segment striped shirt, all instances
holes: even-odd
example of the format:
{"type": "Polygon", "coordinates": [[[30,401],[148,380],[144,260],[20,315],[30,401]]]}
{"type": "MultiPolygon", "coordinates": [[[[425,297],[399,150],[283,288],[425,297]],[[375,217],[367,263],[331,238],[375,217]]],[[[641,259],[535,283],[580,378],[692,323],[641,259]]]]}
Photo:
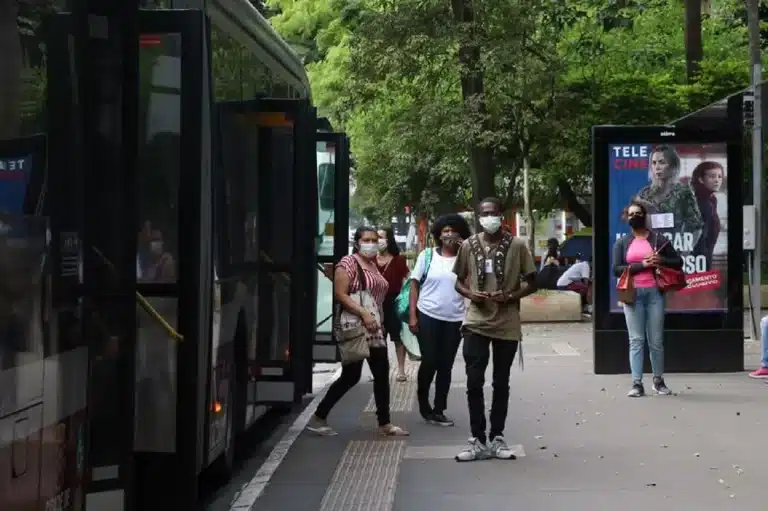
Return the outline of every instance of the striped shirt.
{"type": "MultiPolygon", "coordinates": [[[[369,291],[376,303],[378,311],[377,321],[382,325],[383,313],[383,305],[389,285],[374,264],[373,271],[367,268],[363,268],[363,272],[366,282],[366,289],[369,291]]],[[[349,286],[348,293],[352,294],[360,290],[360,282],[358,270],[358,263],[354,255],[349,255],[342,258],[337,267],[343,269],[347,274],[349,278],[349,286]]],[[[368,333],[367,338],[371,347],[381,347],[386,345],[382,328],[377,331],[368,333]]],[[[370,308],[370,304],[364,304],[366,309],[370,308]]]]}
{"type": "MultiPolygon", "coordinates": [[[[380,310],[381,309],[389,287],[389,285],[386,280],[375,267],[374,271],[363,267],[363,272],[365,277],[367,290],[370,291],[380,310]]],[[[347,255],[340,260],[337,267],[345,270],[349,278],[349,286],[348,293],[352,294],[360,290],[360,284],[358,270],[358,263],[353,255],[347,255]]]]}

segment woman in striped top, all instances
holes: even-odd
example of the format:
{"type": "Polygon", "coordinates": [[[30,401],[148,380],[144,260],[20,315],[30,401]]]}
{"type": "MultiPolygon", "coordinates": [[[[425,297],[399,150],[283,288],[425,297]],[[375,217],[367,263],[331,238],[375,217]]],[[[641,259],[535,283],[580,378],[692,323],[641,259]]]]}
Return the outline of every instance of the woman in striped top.
{"type": "MultiPolygon", "coordinates": [[[[379,309],[379,317],[383,317],[383,304],[388,288],[388,283],[380,273],[376,265],[376,257],[378,253],[378,232],[372,227],[359,227],[354,234],[354,246],[352,255],[345,256],[336,267],[334,275],[334,291],[336,300],[348,311],[359,316],[369,333],[370,353],[368,364],[374,379],[373,387],[380,433],[387,436],[400,436],[407,435],[406,431],[390,422],[389,400],[390,396],[389,379],[389,364],[387,348],[382,327],[371,313],[357,303],[350,295],[361,290],[358,267],[362,268],[365,282],[379,309]]],[[[338,434],[327,423],[327,416],[335,404],[353,387],[359,382],[362,371],[363,361],[344,364],[340,377],[332,383],[307,427],[311,431],[323,435],[330,436],[338,434]]]]}

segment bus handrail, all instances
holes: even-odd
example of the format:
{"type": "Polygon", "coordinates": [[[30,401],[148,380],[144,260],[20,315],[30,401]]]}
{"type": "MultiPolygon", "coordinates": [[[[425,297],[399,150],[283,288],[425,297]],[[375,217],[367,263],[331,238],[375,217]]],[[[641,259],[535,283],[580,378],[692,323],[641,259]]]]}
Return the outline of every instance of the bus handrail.
{"type": "MultiPolygon", "coordinates": [[[[135,291],[136,300],[145,312],[151,317],[173,338],[180,343],[184,340],[184,336],[174,329],[170,324],[149,302],[142,294],[137,291],[135,291]]],[[[115,265],[97,248],[92,246],[91,248],[108,267],[113,271],[117,271],[115,265]]]]}

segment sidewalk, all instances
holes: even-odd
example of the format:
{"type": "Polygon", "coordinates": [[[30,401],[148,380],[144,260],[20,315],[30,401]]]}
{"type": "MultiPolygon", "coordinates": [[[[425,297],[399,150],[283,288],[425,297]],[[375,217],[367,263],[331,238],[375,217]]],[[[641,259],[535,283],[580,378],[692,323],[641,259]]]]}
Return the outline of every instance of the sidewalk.
{"type": "MultiPolygon", "coordinates": [[[[306,432],[300,434],[256,501],[235,509],[257,509],[261,511],[413,511],[418,509],[487,511],[512,508],[538,511],[603,509],[629,511],[731,510],[761,507],[764,501],[764,475],[759,475],[768,416],[766,385],[740,374],[670,375],[666,380],[677,396],[653,396],[642,399],[627,399],[627,376],[596,376],[592,374],[590,324],[525,326],[525,371],[516,362],[511,376],[511,398],[506,438],[510,445],[518,444],[518,460],[457,463],[452,457],[467,444],[468,420],[464,390],[464,365],[460,354],[457,358],[448,412],[458,423],[453,429],[425,425],[417,414],[414,377],[407,383],[392,383],[393,420],[411,430],[407,439],[384,439],[376,436],[371,387],[366,376],[333,411],[329,419],[340,434],[336,437],[318,437],[306,432]]],[[[747,364],[757,361],[754,343],[747,343],[747,364]]],[[[490,387],[485,398],[490,402],[490,387]]]]}

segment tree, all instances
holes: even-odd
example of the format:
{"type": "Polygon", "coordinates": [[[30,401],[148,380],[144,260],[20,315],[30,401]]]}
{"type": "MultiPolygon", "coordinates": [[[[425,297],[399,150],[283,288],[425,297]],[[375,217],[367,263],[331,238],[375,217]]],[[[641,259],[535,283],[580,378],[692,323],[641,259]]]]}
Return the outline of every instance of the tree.
{"type": "Polygon", "coordinates": [[[55,0],[19,0],[0,2],[0,82],[0,139],[16,138],[24,133],[40,131],[44,128],[43,123],[46,85],[46,51],[41,29],[42,20],[48,15],[59,11],[60,3],[55,0]]]}
{"type": "Polygon", "coordinates": [[[21,42],[17,22],[19,6],[17,2],[6,2],[0,3],[0,55],[4,55],[0,63],[0,139],[14,138],[19,135],[21,118],[20,112],[22,92],[22,55],[21,42]]]}
{"type": "Polygon", "coordinates": [[[665,123],[747,85],[745,24],[738,18],[737,4],[717,4],[702,22],[703,54],[694,83],[687,82],[685,38],[680,26],[685,18],[684,5],[666,0],[652,0],[641,3],[611,0],[579,0],[564,2],[482,0],[334,0],[327,4],[318,0],[272,0],[269,5],[280,13],[272,21],[287,39],[304,48],[315,101],[323,113],[350,134],[355,157],[359,207],[386,216],[408,204],[427,214],[469,206],[482,195],[498,194],[510,205],[519,206],[523,162],[530,164],[531,208],[543,213],[562,206],[562,197],[572,198],[591,191],[590,127],[596,124],[665,123]]]}

